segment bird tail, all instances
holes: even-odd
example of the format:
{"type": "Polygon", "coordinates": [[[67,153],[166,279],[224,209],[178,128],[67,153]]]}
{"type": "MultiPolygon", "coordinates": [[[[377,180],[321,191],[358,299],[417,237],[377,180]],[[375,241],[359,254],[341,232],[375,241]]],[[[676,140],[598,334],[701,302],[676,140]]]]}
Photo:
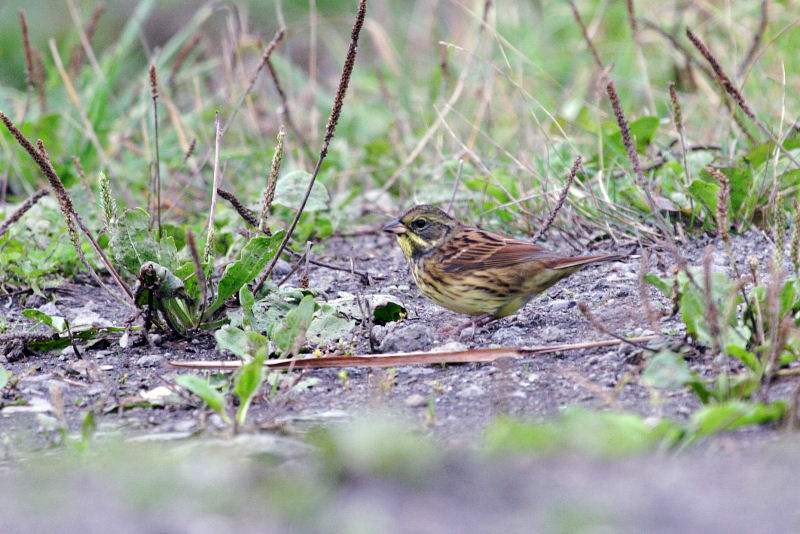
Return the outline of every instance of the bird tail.
{"type": "Polygon", "coordinates": [[[556,265],[553,266],[554,269],[568,269],[578,267],[582,267],[587,265],[609,261],[619,260],[627,257],[627,255],[613,254],[606,254],[604,255],[599,255],[568,258],[564,258],[557,261],[556,265]]]}

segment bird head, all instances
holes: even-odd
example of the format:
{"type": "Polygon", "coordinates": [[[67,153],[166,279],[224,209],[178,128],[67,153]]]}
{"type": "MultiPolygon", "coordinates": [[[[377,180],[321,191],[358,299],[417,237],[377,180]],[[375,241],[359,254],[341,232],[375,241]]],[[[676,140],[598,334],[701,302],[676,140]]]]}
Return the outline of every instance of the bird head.
{"type": "Polygon", "coordinates": [[[408,210],[395,220],[384,226],[383,231],[397,235],[398,242],[406,257],[410,259],[426,253],[432,249],[454,230],[460,226],[459,222],[437,207],[429,205],[417,205],[408,210]]]}

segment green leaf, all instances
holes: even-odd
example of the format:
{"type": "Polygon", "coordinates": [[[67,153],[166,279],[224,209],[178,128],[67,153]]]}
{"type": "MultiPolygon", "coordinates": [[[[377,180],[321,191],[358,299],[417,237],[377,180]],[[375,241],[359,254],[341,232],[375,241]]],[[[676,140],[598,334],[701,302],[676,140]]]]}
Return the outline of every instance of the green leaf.
{"type": "Polygon", "coordinates": [[[717,201],[717,195],[719,187],[716,183],[712,183],[699,179],[694,179],[688,188],[694,198],[706,206],[712,217],[716,215],[717,201]]]}
{"type": "Polygon", "coordinates": [[[242,251],[239,260],[227,266],[219,283],[217,297],[205,313],[207,318],[221,306],[227,299],[235,294],[246,284],[252,281],[270,261],[275,253],[284,233],[281,231],[270,237],[255,237],[249,241],[242,251]]]}
{"type": "Polygon", "coordinates": [[[574,406],[566,408],[558,419],[545,423],[533,423],[521,422],[506,418],[499,419],[488,429],[487,444],[490,451],[501,454],[530,451],[549,454],[562,454],[565,449],[582,451],[599,456],[622,456],[653,449],[661,445],[671,445],[677,440],[682,431],[676,424],[665,419],[655,425],[636,414],[624,413],[594,412],[574,406]]]}
{"type": "Polygon", "coordinates": [[[153,233],[149,228],[149,215],[143,209],[138,208],[130,210],[124,210],[110,243],[113,256],[116,262],[120,264],[126,272],[133,276],[137,276],[144,264],[150,261],[163,266],[173,272],[177,267],[177,250],[171,237],[163,236],[161,242],[156,241],[153,233]]]}
{"type": "Polygon", "coordinates": [[[218,346],[218,350],[228,350],[238,357],[248,362],[255,355],[262,351],[258,350],[268,345],[268,341],[266,337],[258,333],[251,330],[246,331],[229,325],[225,325],[214,333],[218,346]]]}
{"type": "Polygon", "coordinates": [[[375,324],[380,325],[384,325],[389,322],[397,321],[405,317],[408,311],[402,306],[394,302],[389,302],[384,305],[378,306],[374,309],[373,315],[375,324]]]}
{"type": "MultiPolygon", "coordinates": [[[[632,138],[636,144],[637,152],[643,153],[647,147],[652,141],[659,126],[660,118],[653,116],[644,116],[629,123],[629,128],[632,138]]],[[[607,140],[608,144],[617,149],[622,154],[626,153],[622,142],[621,133],[615,124],[615,130],[608,136],[607,140]]]]}
{"type": "Polygon", "coordinates": [[[0,367],[0,390],[1,390],[6,386],[8,382],[10,377],[10,372],[6,369],[1,364],[0,367]]]}
{"type": "Polygon", "coordinates": [[[234,392],[240,401],[236,416],[236,423],[240,426],[244,424],[249,407],[255,394],[261,386],[263,382],[263,367],[265,356],[260,355],[242,367],[239,372],[234,387],[234,392]]]}
{"type": "Polygon", "coordinates": [[[727,354],[736,358],[752,371],[757,373],[761,373],[761,364],[757,356],[739,345],[729,345],[726,349],[727,354]]]}
{"type": "Polygon", "coordinates": [[[661,389],[678,389],[683,387],[692,379],[692,375],[686,363],[680,355],[670,350],[663,350],[652,357],[649,362],[642,375],[642,382],[650,387],[661,389]]]}
{"type": "Polygon", "coordinates": [[[751,403],[738,400],[731,400],[724,403],[705,406],[693,414],[691,425],[693,429],[691,435],[695,438],[752,424],[759,424],[778,421],[787,413],[788,407],[785,402],[779,401],[768,404],[760,403],[751,403]]]}
{"type": "Polygon", "coordinates": [[[219,415],[226,423],[230,424],[231,420],[225,410],[226,404],[224,396],[219,391],[212,387],[208,381],[198,376],[186,374],[188,375],[180,375],[175,379],[176,383],[198,396],[207,403],[209,407],[219,415]]]}
{"type": "Polygon", "coordinates": [[[253,307],[255,303],[255,299],[252,292],[250,290],[247,285],[243,285],[239,291],[239,300],[243,314],[243,326],[250,326],[256,322],[253,312],[253,307]]]}
{"type": "Polygon", "coordinates": [[[309,295],[304,297],[296,308],[287,313],[286,317],[282,325],[273,331],[272,339],[276,344],[280,350],[283,356],[289,356],[297,349],[296,345],[298,341],[307,331],[311,324],[313,317],[315,305],[314,298],[309,295]]]}
{"type": "Polygon", "coordinates": [[[330,310],[313,319],[306,333],[306,337],[310,342],[322,345],[342,339],[352,330],[355,325],[355,321],[346,319],[337,315],[331,308],[330,310]]]}
{"type": "MultiPolygon", "coordinates": [[[[297,170],[288,173],[277,181],[273,204],[295,209],[299,208],[306,191],[312,175],[305,171],[297,170]]],[[[325,211],[329,209],[330,197],[326,187],[317,179],[314,184],[304,209],[304,212],[308,212],[325,211]]]]}
{"type": "Polygon", "coordinates": [[[56,332],[61,333],[65,330],[65,319],[60,316],[50,316],[36,309],[26,309],[22,311],[22,315],[28,318],[36,321],[53,328],[56,332]]]}
{"type": "Polygon", "coordinates": [[[95,433],[97,426],[94,414],[94,412],[90,410],[83,419],[81,426],[81,433],[82,441],[85,443],[89,441],[95,433]]]}

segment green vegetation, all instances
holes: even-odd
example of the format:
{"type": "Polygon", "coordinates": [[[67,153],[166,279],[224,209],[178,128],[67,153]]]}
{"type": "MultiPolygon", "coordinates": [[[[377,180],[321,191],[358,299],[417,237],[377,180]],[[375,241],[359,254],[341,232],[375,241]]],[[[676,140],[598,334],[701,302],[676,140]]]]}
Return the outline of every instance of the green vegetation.
{"type": "MultiPolygon", "coordinates": [[[[358,323],[383,324],[406,315],[399,303],[326,302],[314,287],[283,287],[274,270],[280,257],[299,262],[309,240],[324,248],[329,236],[353,234],[361,224],[374,225],[413,202],[453,204],[457,216],[505,233],[533,236],[555,215],[550,233],[569,243],[600,241],[665,251],[675,266],[672,277],[643,276],[672,300],[686,327],[687,337],[646,352],[641,378],[657,399],[663,390],[690,387],[702,405],[684,422],[576,410],[541,424],[499,419],[488,433],[488,449],[554,450],[581,443],[611,454],[681,446],[725,430],[757,423],[796,425],[797,399],[774,399],[769,387],[800,355],[800,218],[800,142],[797,125],[800,26],[786,23],[792,5],[776,2],[763,31],[758,4],[741,2],[676,10],[664,3],[640,2],[631,14],[621,2],[538,3],[501,3],[484,13],[480,5],[420,3],[414,11],[391,3],[371,11],[357,43],[347,41],[356,4],[336,1],[309,13],[293,4],[260,25],[220,4],[201,3],[178,25],[149,44],[147,23],[157,16],[157,2],[142,0],[111,36],[100,18],[46,43],[42,15],[16,19],[8,6],[0,8],[2,49],[12,57],[0,76],[0,107],[6,124],[0,146],[0,292],[37,294],[87,272],[128,311],[145,319],[124,330],[86,326],[71,329],[64,318],[27,308],[25,318],[51,328],[56,334],[17,338],[36,350],[63,348],[72,342],[165,333],[181,338],[212,331],[219,349],[229,349],[243,364],[236,372],[210,376],[183,375],[176,381],[237,430],[245,426],[253,398],[277,388],[282,375],[263,369],[264,361],[345,346],[358,323]],[[702,265],[689,265],[679,243],[711,235],[725,243],[734,277],[712,272],[710,251],[702,265]],[[734,255],[729,236],[751,230],[768,233],[774,250],[768,266],[734,255]],[[697,376],[685,361],[690,353],[714,362],[714,376],[697,376]],[[53,194],[24,202],[48,181],[53,194]],[[582,161],[571,184],[566,178],[579,156],[582,161]]],[[[0,366],[0,392],[8,393],[15,378],[0,366]]],[[[20,334],[31,325],[2,324],[2,335],[20,334]]],[[[428,419],[436,420],[433,391],[428,419]]],[[[353,380],[340,373],[345,391],[353,380]]]]}

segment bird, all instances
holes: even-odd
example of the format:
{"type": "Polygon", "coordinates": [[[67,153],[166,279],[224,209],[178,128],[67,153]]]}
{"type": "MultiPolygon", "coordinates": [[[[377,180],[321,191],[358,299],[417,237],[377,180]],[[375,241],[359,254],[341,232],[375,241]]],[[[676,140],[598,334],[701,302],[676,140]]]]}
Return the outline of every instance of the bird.
{"type": "Polygon", "coordinates": [[[513,313],[560,280],[589,265],[621,259],[626,255],[608,254],[574,257],[565,256],[529,242],[505,237],[496,233],[463,224],[438,207],[430,205],[415,205],[383,227],[383,231],[395,235],[402,251],[410,266],[411,274],[420,292],[435,303],[455,312],[476,317],[464,326],[482,326],[513,313]]]}

